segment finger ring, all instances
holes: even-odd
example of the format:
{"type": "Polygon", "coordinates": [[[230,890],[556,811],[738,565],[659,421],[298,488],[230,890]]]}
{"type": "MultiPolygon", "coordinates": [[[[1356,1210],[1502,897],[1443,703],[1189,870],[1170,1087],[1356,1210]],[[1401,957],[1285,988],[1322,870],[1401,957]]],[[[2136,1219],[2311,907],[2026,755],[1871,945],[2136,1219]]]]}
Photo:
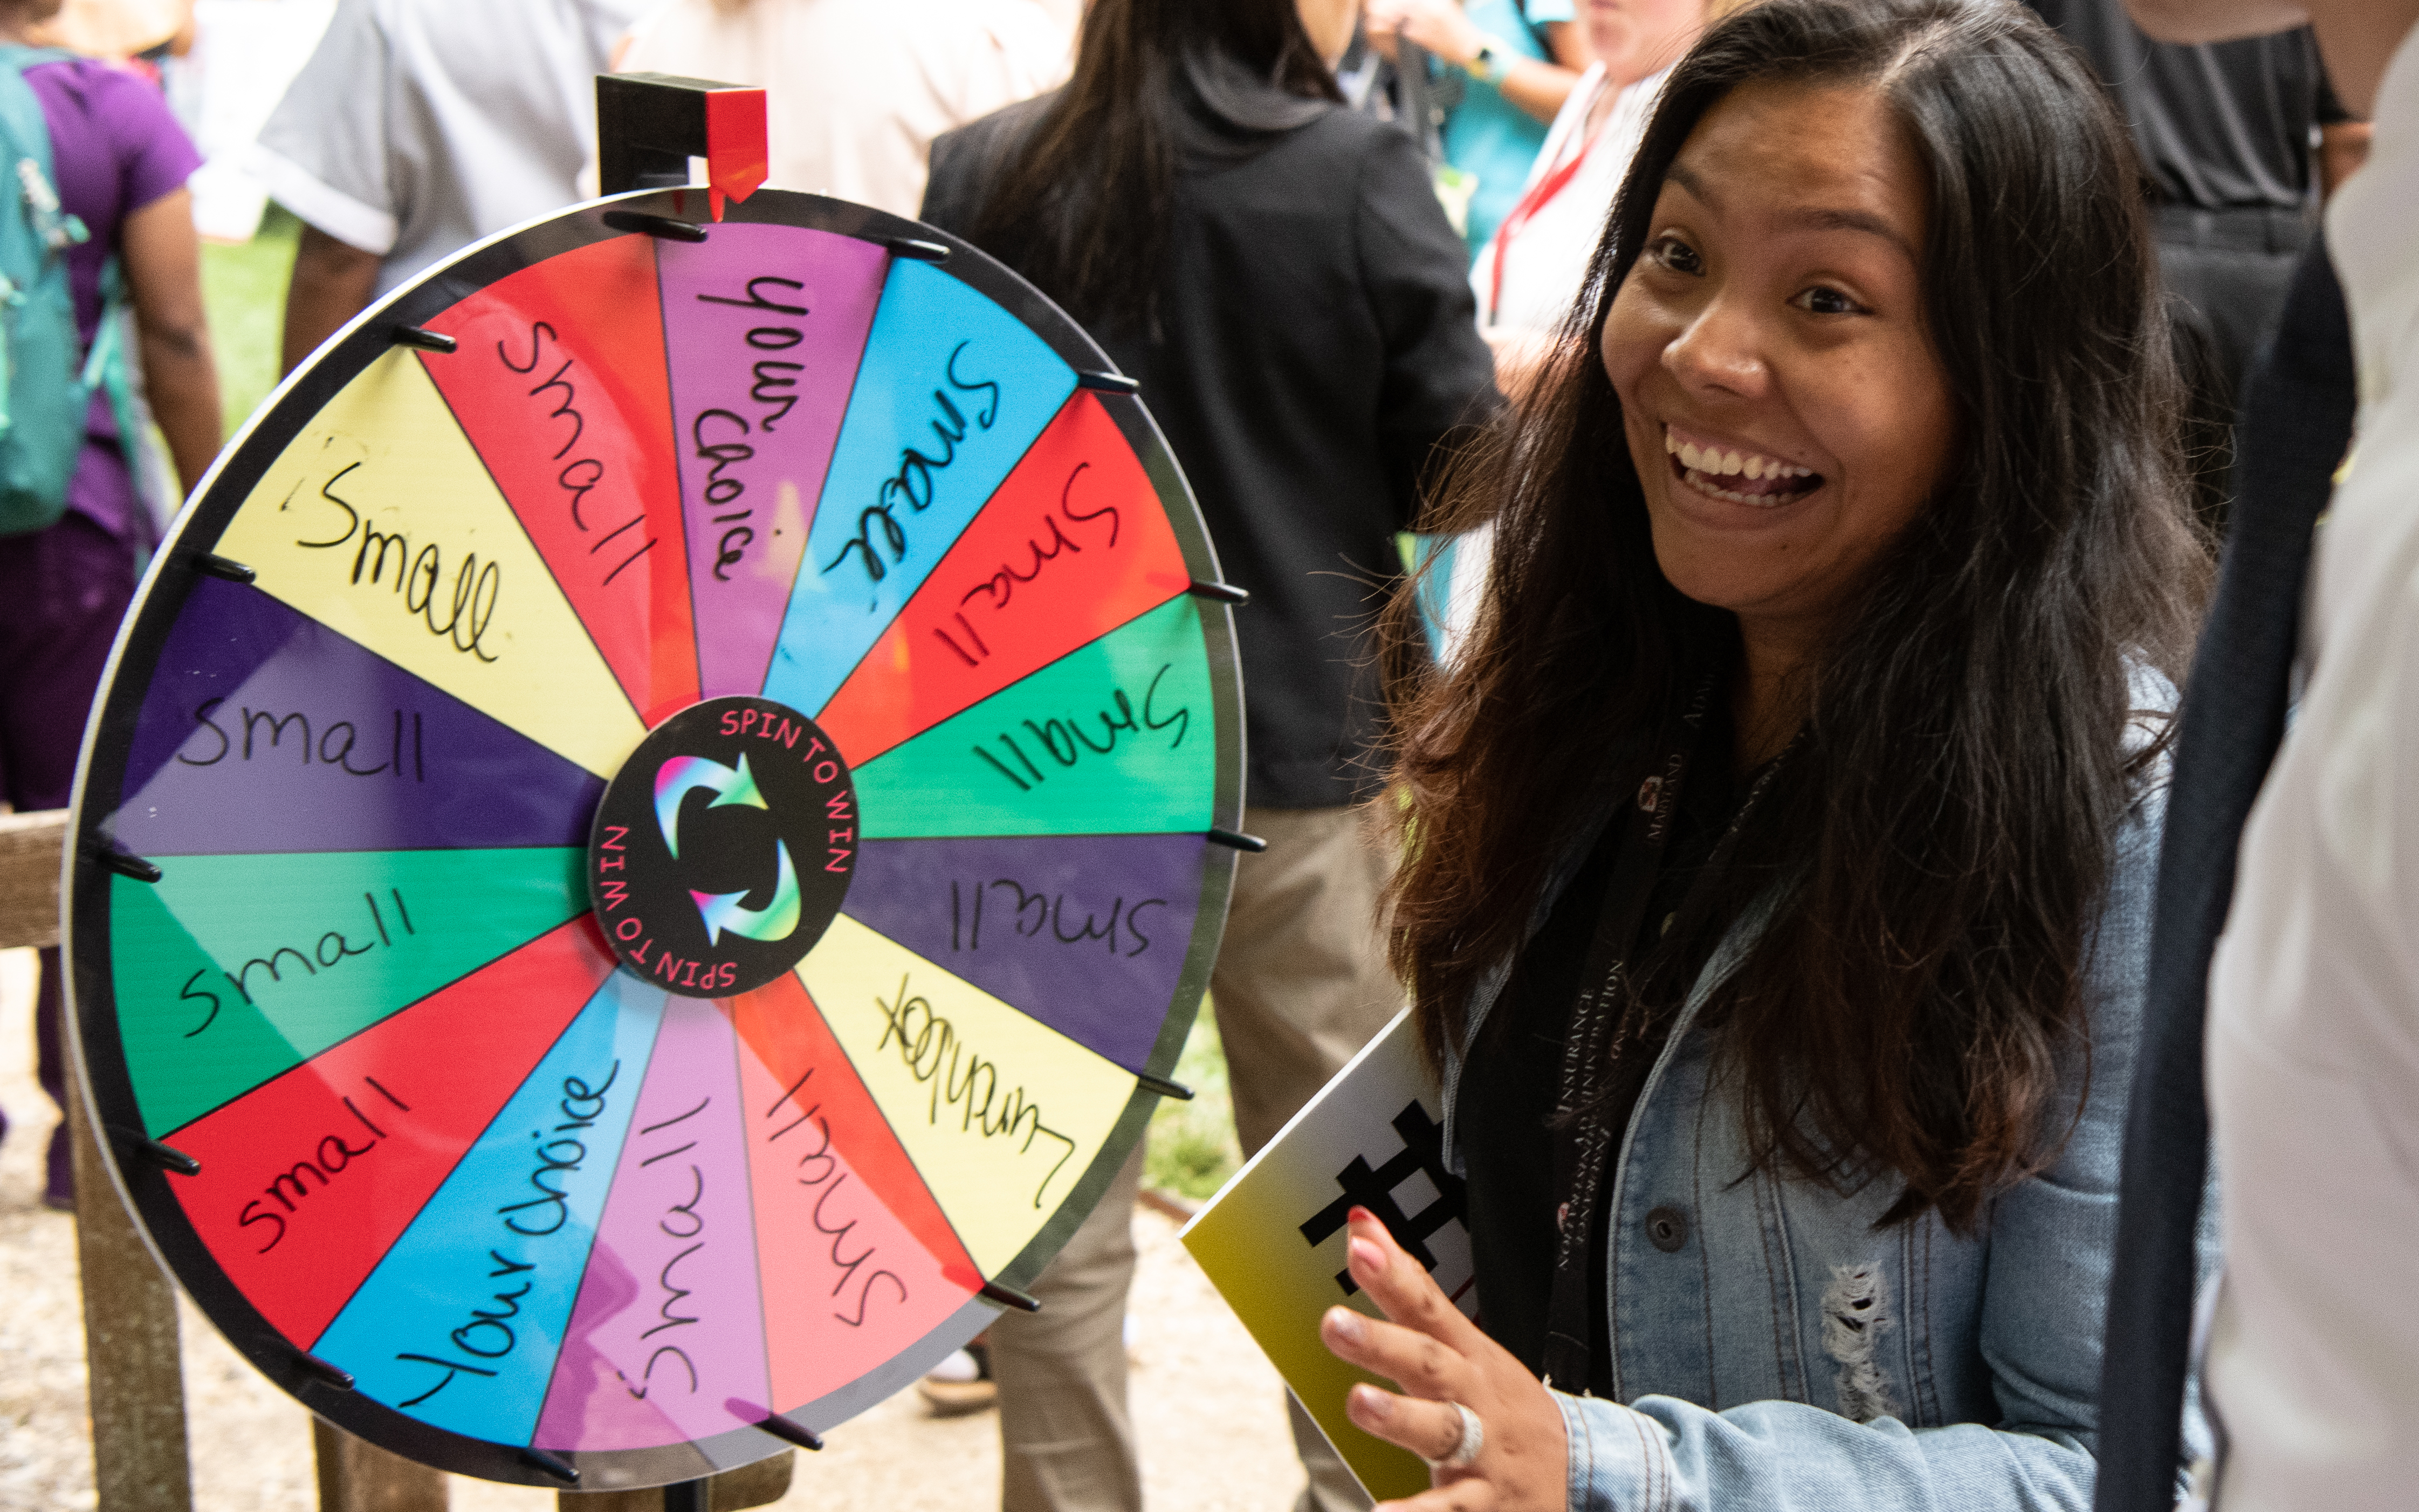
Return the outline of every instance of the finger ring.
{"type": "Polygon", "coordinates": [[[1461,1437],[1452,1452],[1441,1458],[1422,1458],[1431,1470],[1469,1468],[1483,1451],[1485,1443],[1485,1430],[1482,1421],[1477,1414],[1465,1405],[1455,1402],[1450,1404],[1459,1415],[1461,1422],[1461,1437]]]}

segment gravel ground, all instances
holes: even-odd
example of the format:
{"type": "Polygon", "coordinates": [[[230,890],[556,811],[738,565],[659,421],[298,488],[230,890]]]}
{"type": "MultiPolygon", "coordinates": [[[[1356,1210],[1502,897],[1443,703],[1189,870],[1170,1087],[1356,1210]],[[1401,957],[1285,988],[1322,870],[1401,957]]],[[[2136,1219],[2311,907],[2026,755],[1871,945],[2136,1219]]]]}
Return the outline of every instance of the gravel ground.
{"type": "MultiPolygon", "coordinates": [[[[93,1507],[72,1223],[40,1206],[40,1155],[53,1115],[34,1082],[31,1057],[32,952],[0,952],[0,1101],[13,1126],[0,1151],[0,1512],[77,1512],[93,1507]]],[[[1132,1299],[1132,1403],[1140,1437],[1147,1501],[1153,1512],[1284,1512],[1300,1488],[1276,1374],[1177,1242],[1175,1223],[1145,1209],[1134,1219],[1142,1257],[1132,1299]]],[[[186,1390],[197,1512],[311,1512],[316,1501],[308,1414],[234,1353],[189,1304],[183,1306],[186,1390]]],[[[992,1415],[932,1420],[910,1391],[840,1427],[821,1455],[801,1455],[784,1509],[880,1508],[886,1512],[967,1512],[995,1504],[999,1458],[992,1415]]],[[[451,1504],[459,1512],[547,1512],[553,1497],[544,1491],[455,1479],[451,1504]]]]}

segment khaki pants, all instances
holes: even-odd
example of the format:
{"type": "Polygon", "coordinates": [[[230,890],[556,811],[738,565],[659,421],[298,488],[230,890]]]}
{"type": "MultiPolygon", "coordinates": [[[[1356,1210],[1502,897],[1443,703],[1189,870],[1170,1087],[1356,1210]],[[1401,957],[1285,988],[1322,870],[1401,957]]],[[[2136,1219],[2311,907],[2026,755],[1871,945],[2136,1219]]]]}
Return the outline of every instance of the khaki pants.
{"type": "MultiPolygon", "coordinates": [[[[1246,1156],[1259,1149],[1399,1009],[1403,995],[1385,962],[1376,913],[1390,860],[1364,841],[1358,810],[1293,810],[1249,809],[1243,827],[1270,841],[1266,853],[1240,857],[1225,936],[1210,987],[1227,1061],[1238,1136],[1246,1156]]],[[[1130,1222],[1141,1165],[1139,1149],[1088,1220],[1033,1286],[1043,1312],[1004,1314],[991,1330],[993,1366],[1000,1386],[1004,1512],[1140,1512],[1140,1485],[1127,1405],[1122,1316],[1134,1261],[1130,1222]]],[[[1369,1504],[1309,1418],[1289,1402],[1296,1442],[1309,1477],[1297,1512],[1351,1512],[1369,1504]]]]}

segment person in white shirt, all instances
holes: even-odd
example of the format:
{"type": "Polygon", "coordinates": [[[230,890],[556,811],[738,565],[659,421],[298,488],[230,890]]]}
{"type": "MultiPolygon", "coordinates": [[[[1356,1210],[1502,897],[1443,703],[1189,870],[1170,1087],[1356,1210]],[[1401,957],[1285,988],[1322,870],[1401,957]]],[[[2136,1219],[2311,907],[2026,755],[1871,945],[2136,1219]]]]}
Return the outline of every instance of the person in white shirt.
{"type": "MultiPolygon", "coordinates": [[[[1518,402],[1546,361],[1559,328],[1577,300],[1618,192],[1672,68],[1714,18],[1735,8],[1736,0],[1584,0],[1579,14],[1593,59],[1550,127],[1520,197],[1476,255],[1471,274],[1480,329],[1494,352],[1498,388],[1518,402]]],[[[1432,606],[1439,656],[1453,662],[1475,620],[1492,550],[1493,527],[1489,523],[1467,533],[1421,543],[1430,586],[1423,600],[1432,606]]]]}
{"type": "Polygon", "coordinates": [[[289,370],[376,298],[471,242],[575,201],[594,132],[594,74],[604,70],[611,46],[646,6],[640,0],[340,0],[326,34],[260,133],[249,164],[277,200],[305,223],[285,309],[283,368],[289,370]]]}
{"type": "Polygon", "coordinates": [[[1703,0],[1585,0],[1579,16],[1593,62],[1555,118],[1518,202],[1475,258],[1471,273],[1481,330],[1496,350],[1499,385],[1509,394],[1521,393],[1553,331],[1573,306],[1619,189],[1672,66],[1692,45],[1711,16],[1731,7],[1703,0]]]}
{"type": "Polygon", "coordinates": [[[923,198],[931,143],[940,134],[1063,83],[1071,63],[1071,37],[1062,23],[1035,0],[672,0],[636,27],[615,65],[618,71],[652,71],[766,87],[771,187],[834,195],[913,219],[923,198]]]}
{"type": "Polygon", "coordinates": [[[2419,1502],[2419,0],[2129,0],[2137,22],[2155,38],[2197,43],[2312,23],[2334,86],[2350,112],[2375,121],[2372,154],[2327,208],[2328,245],[2349,304],[2359,387],[2354,449],[2319,532],[2303,610],[2299,708],[2244,830],[2230,912],[2211,972],[2207,1046],[2208,1089],[2226,1261],[2203,1360],[2204,1396],[2225,1434],[2213,1504],[2228,1512],[2381,1512],[2419,1502]]]}

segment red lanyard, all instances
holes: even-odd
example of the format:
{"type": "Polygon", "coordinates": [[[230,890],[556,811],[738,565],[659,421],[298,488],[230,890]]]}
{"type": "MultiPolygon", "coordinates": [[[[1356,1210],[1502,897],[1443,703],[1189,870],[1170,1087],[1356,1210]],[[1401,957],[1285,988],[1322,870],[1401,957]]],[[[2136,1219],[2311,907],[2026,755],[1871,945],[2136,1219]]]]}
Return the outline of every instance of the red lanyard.
{"type": "Polygon", "coordinates": [[[1575,178],[1603,129],[1602,124],[1585,139],[1579,153],[1531,188],[1500,224],[1496,233],[1488,310],[1489,324],[1495,323],[1500,317],[1505,262],[1511,242],[1540,211],[1575,178]]]}

